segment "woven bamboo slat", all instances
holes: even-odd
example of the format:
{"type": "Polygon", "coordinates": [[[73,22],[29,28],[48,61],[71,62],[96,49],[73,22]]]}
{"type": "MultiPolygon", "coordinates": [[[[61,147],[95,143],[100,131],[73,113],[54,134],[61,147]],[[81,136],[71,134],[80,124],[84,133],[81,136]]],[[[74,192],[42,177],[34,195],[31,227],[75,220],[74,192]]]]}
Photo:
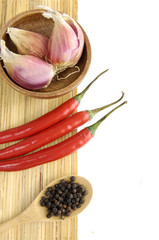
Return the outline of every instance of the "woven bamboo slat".
{"type": "MultiPolygon", "coordinates": [[[[41,190],[50,182],[59,177],[70,174],[77,174],[77,151],[69,156],[54,162],[23,171],[6,173],[0,171],[0,223],[10,219],[23,211],[34,199],[41,190]]],[[[20,125],[38,117],[55,108],[65,101],[73,96],[77,93],[77,89],[67,95],[55,99],[45,100],[31,98],[23,95],[17,92],[4,82],[2,77],[0,77],[0,131],[20,125]]],[[[25,224],[12,228],[8,231],[0,234],[0,240],[59,240],[77,240],[77,217],[75,217],[70,220],[66,220],[62,222],[46,223],[35,223],[25,224]]],[[[34,9],[39,4],[45,5],[63,12],[65,12],[77,20],[77,15],[78,5],[77,0],[4,0],[0,0],[0,7],[1,11],[0,20],[0,26],[2,26],[12,17],[19,13],[30,9],[34,9]]],[[[75,131],[49,145],[48,146],[52,145],[61,141],[75,133],[75,131]]],[[[8,146],[12,144],[4,144],[0,146],[1,150],[4,146],[8,146]]]]}

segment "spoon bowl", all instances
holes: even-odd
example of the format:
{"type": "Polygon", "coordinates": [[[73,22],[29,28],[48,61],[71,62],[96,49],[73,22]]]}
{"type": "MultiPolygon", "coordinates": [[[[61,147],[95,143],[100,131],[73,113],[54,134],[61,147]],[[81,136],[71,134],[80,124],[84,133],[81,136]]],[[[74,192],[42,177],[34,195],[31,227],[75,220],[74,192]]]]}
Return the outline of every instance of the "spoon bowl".
{"type": "Polygon", "coordinates": [[[40,204],[40,200],[42,196],[44,196],[46,191],[48,187],[52,187],[56,184],[57,184],[63,179],[67,180],[66,181],[70,180],[71,175],[67,175],[69,176],[62,177],[57,179],[53,181],[42,190],[28,208],[26,209],[20,214],[14,218],[5,222],[1,224],[0,225],[0,232],[6,231],[7,230],[20,224],[26,223],[29,222],[47,222],[60,221],[64,221],[73,217],[77,215],[83,211],[88,205],[91,200],[93,192],[92,186],[90,182],[86,179],[80,176],[76,176],[75,175],[76,179],[75,183],[79,183],[79,184],[84,186],[84,187],[88,193],[84,198],[85,202],[81,205],[81,207],[76,209],[71,212],[70,216],[67,216],[64,220],[59,217],[53,215],[50,219],[46,217],[47,213],[47,209],[46,208],[41,206],[40,204]]]}

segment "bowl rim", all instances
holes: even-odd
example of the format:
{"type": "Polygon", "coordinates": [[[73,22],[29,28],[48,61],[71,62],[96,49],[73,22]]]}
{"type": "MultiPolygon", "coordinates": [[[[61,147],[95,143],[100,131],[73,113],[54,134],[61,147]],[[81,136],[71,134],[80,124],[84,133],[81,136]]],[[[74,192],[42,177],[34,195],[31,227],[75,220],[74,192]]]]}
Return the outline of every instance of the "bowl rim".
{"type": "MultiPolygon", "coordinates": [[[[89,57],[86,60],[86,62],[82,72],[78,77],[77,79],[67,86],[61,89],[49,92],[39,92],[33,91],[23,88],[12,81],[6,74],[4,70],[2,65],[0,63],[0,73],[1,71],[2,76],[5,80],[12,88],[21,93],[27,96],[29,96],[35,98],[48,99],[52,98],[59,97],[68,93],[72,91],[76,88],[77,88],[80,83],[81,83],[89,68],[91,61],[91,59],[92,55],[90,42],[88,37],[86,33],[80,24],[75,20],[78,23],[82,30],[84,35],[84,43],[87,48],[87,52],[89,53],[89,57]]],[[[31,10],[24,11],[16,15],[9,20],[4,24],[0,30],[0,39],[3,39],[6,33],[7,28],[12,24],[13,24],[22,18],[28,16],[32,15],[36,13],[42,13],[47,10],[43,9],[33,9],[31,10]]]]}

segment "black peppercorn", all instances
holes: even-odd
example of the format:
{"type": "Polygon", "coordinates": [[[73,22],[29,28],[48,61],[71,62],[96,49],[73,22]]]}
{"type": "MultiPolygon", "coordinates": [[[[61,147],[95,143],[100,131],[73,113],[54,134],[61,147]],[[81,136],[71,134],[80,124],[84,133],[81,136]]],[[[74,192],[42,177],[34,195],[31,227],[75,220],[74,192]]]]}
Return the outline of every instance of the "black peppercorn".
{"type": "Polygon", "coordinates": [[[82,197],[82,194],[81,193],[77,193],[77,197],[80,197],[78,198],[82,197]]]}
{"type": "Polygon", "coordinates": [[[53,190],[49,193],[53,196],[54,196],[55,192],[55,190],[53,190]]]}
{"type": "Polygon", "coordinates": [[[60,188],[55,188],[55,192],[58,193],[59,189],[60,188]]]}
{"type": "Polygon", "coordinates": [[[63,210],[62,208],[62,212],[64,215],[66,210],[64,208],[63,210]]]}
{"type": "Polygon", "coordinates": [[[61,188],[62,193],[63,192],[65,191],[65,187],[63,185],[61,188]]]}
{"type": "Polygon", "coordinates": [[[70,179],[71,182],[74,182],[76,180],[75,176],[72,176],[70,179]]]}
{"type": "Polygon", "coordinates": [[[76,206],[80,203],[79,202],[75,202],[76,206]]]}
{"type": "Polygon", "coordinates": [[[44,203],[46,202],[41,201],[40,204],[43,208],[46,204],[44,203]]]}
{"type": "Polygon", "coordinates": [[[71,210],[71,207],[69,206],[68,205],[66,209],[68,210],[71,210]]]}
{"type": "Polygon", "coordinates": [[[84,194],[84,196],[88,194],[86,190],[85,189],[82,193],[83,196],[84,194]]]}
{"type": "Polygon", "coordinates": [[[72,202],[68,202],[67,205],[68,206],[72,206],[72,202]]]}
{"type": "Polygon", "coordinates": [[[62,208],[63,206],[63,204],[61,202],[59,205],[59,208],[62,208]]]}
{"type": "Polygon", "coordinates": [[[51,205],[51,209],[52,208],[56,207],[54,203],[52,203],[51,205]]]}
{"type": "Polygon", "coordinates": [[[44,201],[45,203],[49,202],[49,199],[47,197],[44,201]]]}
{"type": "Polygon", "coordinates": [[[59,206],[60,202],[58,201],[56,201],[55,205],[58,206],[59,206]]]}
{"type": "Polygon", "coordinates": [[[80,199],[79,203],[82,204],[84,203],[84,200],[82,199],[80,199]]]}
{"type": "Polygon", "coordinates": [[[52,209],[53,213],[56,213],[57,212],[57,208],[56,207],[52,209]]]}
{"type": "Polygon", "coordinates": [[[60,215],[62,211],[60,210],[58,210],[59,215],[60,215]]]}
{"type": "Polygon", "coordinates": [[[76,189],[72,189],[72,193],[76,193],[78,191],[76,189]]]}
{"type": "Polygon", "coordinates": [[[61,195],[62,193],[61,189],[60,191],[59,189],[58,194],[61,195]]]}
{"type": "Polygon", "coordinates": [[[65,194],[68,193],[68,189],[65,189],[65,194]]]}
{"type": "Polygon", "coordinates": [[[72,199],[74,197],[73,194],[70,194],[69,198],[70,197],[72,199]]]}
{"type": "Polygon", "coordinates": [[[62,202],[63,200],[62,196],[61,198],[60,196],[58,199],[59,202],[62,202]]]}
{"type": "Polygon", "coordinates": [[[66,208],[68,206],[65,204],[64,203],[63,208],[66,208]]]}
{"type": "Polygon", "coordinates": [[[77,187],[77,184],[75,183],[73,183],[72,186],[73,189],[77,187]]]}
{"type": "Polygon", "coordinates": [[[75,210],[77,209],[75,208],[77,208],[75,204],[73,206],[72,204],[72,209],[75,210]]]}
{"type": "Polygon", "coordinates": [[[67,211],[65,215],[67,216],[70,216],[70,213],[68,212],[67,211]]]}
{"type": "Polygon", "coordinates": [[[57,200],[59,198],[59,194],[56,194],[55,197],[57,200]]]}
{"type": "Polygon", "coordinates": [[[51,207],[51,202],[48,202],[46,205],[47,208],[51,207]]]}
{"type": "Polygon", "coordinates": [[[46,191],[45,194],[46,196],[50,196],[50,191],[46,191]]]}
{"type": "Polygon", "coordinates": [[[76,202],[75,199],[71,199],[73,200],[70,202],[75,203],[76,202]]]}
{"type": "Polygon", "coordinates": [[[41,201],[45,201],[46,198],[43,196],[41,199],[41,201]]]}
{"type": "Polygon", "coordinates": [[[77,194],[76,193],[72,195],[74,196],[72,197],[77,198],[77,194]]]}
{"type": "Polygon", "coordinates": [[[66,194],[64,192],[60,195],[63,197],[65,197],[66,194]]]}
{"type": "Polygon", "coordinates": [[[59,183],[58,186],[60,190],[62,186],[62,183],[59,183]]]}
{"type": "Polygon", "coordinates": [[[71,188],[71,184],[70,183],[67,185],[67,189],[70,189],[71,188]]]}
{"type": "Polygon", "coordinates": [[[63,179],[59,183],[52,187],[48,187],[46,193],[45,191],[45,196],[41,196],[40,204],[42,207],[46,207],[48,212],[47,217],[48,219],[52,216],[60,216],[63,220],[65,216],[70,216],[70,213],[78,208],[82,207],[81,206],[84,202],[84,197],[87,193],[87,192],[83,185],[79,185],[81,184],[74,182],[76,181],[76,177],[72,176],[69,181],[67,181],[63,179]]]}

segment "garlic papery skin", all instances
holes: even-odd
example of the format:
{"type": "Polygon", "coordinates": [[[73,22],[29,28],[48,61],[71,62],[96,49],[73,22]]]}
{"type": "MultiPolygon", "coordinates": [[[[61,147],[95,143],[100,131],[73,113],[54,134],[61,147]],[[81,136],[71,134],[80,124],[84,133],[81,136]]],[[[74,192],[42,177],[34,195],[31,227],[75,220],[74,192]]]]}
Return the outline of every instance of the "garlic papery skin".
{"type": "Polygon", "coordinates": [[[49,39],[45,36],[41,34],[16,28],[12,27],[8,27],[7,29],[7,33],[8,33],[11,39],[16,46],[19,54],[26,55],[31,55],[36,56],[44,59],[47,54],[47,50],[48,42],[49,39]]]}
{"type": "Polygon", "coordinates": [[[44,88],[48,86],[56,72],[54,67],[52,65],[37,57],[29,55],[24,55],[16,54],[10,51],[5,45],[5,41],[1,39],[1,45],[0,56],[4,63],[4,66],[8,74],[13,81],[22,87],[26,89],[33,90],[44,88]]]}
{"type": "Polygon", "coordinates": [[[68,15],[64,13],[63,12],[62,16],[67,23],[69,24],[76,34],[79,42],[79,46],[78,47],[74,52],[72,56],[72,59],[75,60],[73,61],[77,63],[79,60],[83,52],[84,44],[84,35],[82,30],[78,23],[72,18],[68,15]]]}
{"type": "Polygon", "coordinates": [[[73,23],[76,21],[73,21],[67,17],[68,22],[72,24],[70,25],[68,24],[63,17],[62,14],[55,10],[53,10],[45,9],[48,11],[41,14],[45,17],[48,18],[52,18],[54,22],[54,26],[48,43],[48,60],[55,66],[56,66],[58,72],[62,71],[69,67],[74,67],[72,66],[76,65],[80,58],[83,51],[84,43],[84,36],[82,30],[79,31],[79,24],[78,27],[73,23]]]}

